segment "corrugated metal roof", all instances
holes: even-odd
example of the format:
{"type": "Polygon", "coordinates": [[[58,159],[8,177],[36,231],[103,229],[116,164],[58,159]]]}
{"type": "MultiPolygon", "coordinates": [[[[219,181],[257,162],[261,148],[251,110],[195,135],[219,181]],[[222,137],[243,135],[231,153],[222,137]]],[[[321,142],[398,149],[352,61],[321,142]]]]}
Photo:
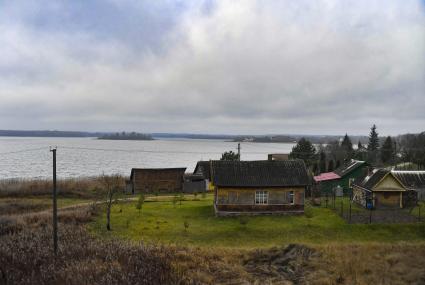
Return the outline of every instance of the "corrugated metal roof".
{"type": "Polygon", "coordinates": [[[310,184],[306,168],[304,162],[300,160],[274,161],[211,161],[211,170],[213,183],[217,186],[232,187],[270,187],[293,186],[305,186],[310,184]]]}
{"type": "Polygon", "coordinates": [[[342,165],[333,171],[335,173],[341,177],[342,177],[348,174],[358,168],[366,164],[366,162],[365,161],[361,161],[352,159],[350,161],[346,162],[342,165]]]}
{"type": "Polygon", "coordinates": [[[390,172],[402,183],[405,188],[413,190],[424,189],[425,189],[425,171],[396,171],[394,170],[390,172]]]}
{"type": "Polygon", "coordinates": [[[361,187],[370,190],[389,173],[391,172],[385,169],[375,169],[371,174],[367,174],[359,177],[359,178],[355,180],[353,184],[361,187]]]}
{"type": "Polygon", "coordinates": [[[314,177],[315,182],[326,181],[334,180],[342,178],[340,176],[333,172],[328,172],[326,173],[322,173],[319,175],[314,177]]]}

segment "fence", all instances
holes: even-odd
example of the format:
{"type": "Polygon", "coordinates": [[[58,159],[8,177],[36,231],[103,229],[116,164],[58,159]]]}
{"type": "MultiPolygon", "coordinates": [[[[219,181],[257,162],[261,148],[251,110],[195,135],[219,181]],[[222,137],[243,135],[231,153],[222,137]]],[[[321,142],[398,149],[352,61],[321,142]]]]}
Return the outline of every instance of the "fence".
{"type": "Polygon", "coordinates": [[[352,196],[351,192],[340,192],[338,196],[336,190],[331,193],[326,193],[320,196],[312,197],[312,204],[318,206],[334,210],[337,214],[349,223],[356,224],[388,223],[412,223],[425,221],[425,202],[420,202],[413,206],[401,209],[399,208],[377,209],[372,208],[368,209],[352,201],[352,196]]]}

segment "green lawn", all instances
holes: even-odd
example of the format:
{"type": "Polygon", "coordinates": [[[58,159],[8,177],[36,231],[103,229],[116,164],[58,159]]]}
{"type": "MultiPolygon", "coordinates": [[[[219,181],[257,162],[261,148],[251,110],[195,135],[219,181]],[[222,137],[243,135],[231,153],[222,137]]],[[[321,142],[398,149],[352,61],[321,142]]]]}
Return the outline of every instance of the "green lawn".
{"type": "Polygon", "coordinates": [[[425,241],[425,224],[378,225],[348,224],[330,209],[319,207],[308,207],[306,216],[254,216],[241,218],[237,217],[215,217],[211,197],[201,198],[197,201],[184,201],[180,204],[173,205],[172,201],[145,202],[140,214],[135,206],[135,202],[115,205],[112,212],[112,232],[107,232],[105,226],[105,214],[101,215],[89,226],[93,233],[102,237],[118,237],[133,240],[142,240],[146,242],[160,242],[170,244],[200,246],[238,247],[243,248],[266,247],[295,242],[301,243],[354,242],[364,242],[425,241]],[[185,230],[185,221],[187,226],[185,230]]]}

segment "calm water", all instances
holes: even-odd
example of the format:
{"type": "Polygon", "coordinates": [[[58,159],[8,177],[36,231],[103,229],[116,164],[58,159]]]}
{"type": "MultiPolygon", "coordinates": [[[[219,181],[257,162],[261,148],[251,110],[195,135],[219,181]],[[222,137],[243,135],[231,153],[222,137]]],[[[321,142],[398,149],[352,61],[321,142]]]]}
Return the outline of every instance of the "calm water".
{"type": "MultiPolygon", "coordinates": [[[[49,151],[49,146],[57,146],[57,172],[59,178],[85,176],[93,176],[103,174],[120,173],[128,176],[132,167],[147,167],[151,168],[172,167],[186,167],[188,172],[192,172],[198,160],[219,159],[222,152],[231,150],[236,151],[237,143],[217,140],[185,140],[181,139],[145,141],[124,141],[98,140],[94,138],[34,138],[0,137],[0,179],[11,178],[38,178],[51,177],[52,167],[52,155],[49,151]]],[[[241,160],[258,160],[267,159],[267,153],[288,153],[292,148],[293,144],[263,143],[241,143],[241,160]]]]}

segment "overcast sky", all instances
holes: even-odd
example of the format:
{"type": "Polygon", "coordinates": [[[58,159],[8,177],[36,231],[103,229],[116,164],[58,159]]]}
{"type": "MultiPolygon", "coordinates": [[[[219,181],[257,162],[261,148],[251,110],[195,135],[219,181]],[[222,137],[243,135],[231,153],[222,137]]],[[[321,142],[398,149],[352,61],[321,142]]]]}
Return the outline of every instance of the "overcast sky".
{"type": "Polygon", "coordinates": [[[150,1],[111,0],[35,1],[0,1],[0,129],[57,129],[61,130],[171,132],[259,134],[272,133],[339,134],[367,134],[373,122],[381,135],[425,131],[425,1],[402,0],[368,1],[309,1],[246,0],[236,1],[150,1]]]}

